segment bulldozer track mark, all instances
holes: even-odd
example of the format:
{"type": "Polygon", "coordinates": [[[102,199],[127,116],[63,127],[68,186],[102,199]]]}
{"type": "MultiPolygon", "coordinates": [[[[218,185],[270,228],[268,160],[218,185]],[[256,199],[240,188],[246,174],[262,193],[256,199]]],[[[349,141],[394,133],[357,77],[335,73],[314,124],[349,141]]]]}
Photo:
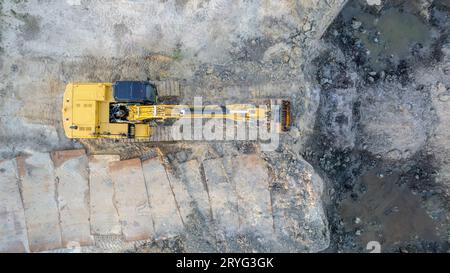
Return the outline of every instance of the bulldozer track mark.
{"type": "Polygon", "coordinates": [[[166,97],[180,97],[181,95],[181,89],[180,82],[175,80],[168,80],[164,81],[159,81],[155,82],[158,92],[158,96],[163,98],[166,97]]]}
{"type": "Polygon", "coordinates": [[[49,103],[30,102],[26,104],[23,108],[21,116],[28,121],[34,123],[48,125],[57,125],[60,121],[59,112],[55,111],[55,104],[49,103]]]}

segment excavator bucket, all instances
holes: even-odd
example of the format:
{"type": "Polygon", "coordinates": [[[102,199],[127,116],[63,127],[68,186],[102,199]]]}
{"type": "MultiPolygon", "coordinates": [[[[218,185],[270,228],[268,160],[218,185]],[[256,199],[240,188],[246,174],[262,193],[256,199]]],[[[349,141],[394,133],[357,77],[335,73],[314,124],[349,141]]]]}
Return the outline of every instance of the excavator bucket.
{"type": "Polygon", "coordinates": [[[281,116],[280,114],[281,122],[281,130],[284,132],[290,131],[292,119],[291,116],[291,105],[290,101],[284,100],[282,100],[281,111],[281,116]]]}

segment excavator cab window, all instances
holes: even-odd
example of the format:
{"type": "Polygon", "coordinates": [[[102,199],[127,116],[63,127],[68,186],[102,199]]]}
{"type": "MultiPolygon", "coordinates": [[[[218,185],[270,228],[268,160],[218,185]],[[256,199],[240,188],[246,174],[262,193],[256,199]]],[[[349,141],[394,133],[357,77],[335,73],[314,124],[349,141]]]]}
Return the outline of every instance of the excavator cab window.
{"type": "Polygon", "coordinates": [[[113,86],[113,93],[115,101],[120,102],[135,102],[149,104],[156,104],[157,96],[157,91],[155,86],[149,82],[143,81],[116,81],[113,86]]]}

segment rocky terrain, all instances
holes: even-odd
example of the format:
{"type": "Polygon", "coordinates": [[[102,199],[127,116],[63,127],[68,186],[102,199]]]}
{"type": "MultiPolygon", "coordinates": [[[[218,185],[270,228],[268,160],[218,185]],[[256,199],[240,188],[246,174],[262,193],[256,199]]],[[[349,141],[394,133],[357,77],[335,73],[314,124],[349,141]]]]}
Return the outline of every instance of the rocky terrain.
{"type": "Polygon", "coordinates": [[[324,36],[325,48],[321,56],[314,61],[318,65],[314,76],[322,87],[321,102],[315,127],[316,137],[311,140],[311,145],[304,153],[306,159],[311,162],[329,179],[330,206],[329,217],[332,233],[332,242],[329,251],[366,251],[366,244],[370,241],[379,241],[383,251],[404,252],[444,252],[448,250],[449,223],[448,126],[447,121],[449,116],[447,95],[449,91],[448,70],[449,64],[448,47],[449,41],[448,30],[449,18],[448,1],[390,1],[381,6],[370,6],[364,1],[350,1],[324,36]]]}
{"type": "MultiPolygon", "coordinates": [[[[32,188],[29,196],[22,193],[37,174],[48,191],[55,179],[60,182],[73,167],[63,170],[50,152],[85,148],[87,155],[80,158],[88,172],[77,171],[89,189],[89,201],[83,211],[93,217],[94,194],[105,190],[93,191],[95,168],[88,166],[96,156],[109,155],[119,162],[104,167],[107,174],[118,173],[110,183],[115,184],[115,193],[108,198],[127,205],[117,213],[140,223],[150,221],[127,210],[143,204],[129,204],[129,197],[140,194],[139,188],[127,192],[123,187],[128,173],[145,188],[149,180],[146,176],[145,163],[160,158],[150,168],[173,176],[180,190],[159,175],[156,196],[148,191],[147,201],[175,198],[171,206],[149,207],[153,225],[150,230],[127,229],[126,219],[104,218],[96,225],[86,220],[86,214],[80,214],[80,224],[88,229],[73,235],[86,241],[87,251],[136,251],[149,252],[192,251],[367,252],[367,242],[378,241],[383,252],[444,252],[449,250],[449,204],[450,184],[449,141],[450,53],[449,26],[450,4],[447,0],[385,1],[350,0],[252,1],[195,0],[173,1],[102,1],[79,0],[53,1],[4,1],[0,2],[0,160],[3,179],[0,187],[13,196],[0,209],[6,215],[20,215],[17,205],[24,204],[24,215],[18,217],[19,242],[24,242],[24,231],[33,243],[21,250],[42,251],[67,247],[64,232],[67,228],[59,202],[49,201],[56,214],[57,229],[63,232],[59,237],[32,237],[39,233],[39,211],[32,212],[26,202],[35,202],[33,192],[43,188],[32,188]],[[60,109],[64,86],[69,82],[110,82],[121,79],[142,80],[180,80],[184,94],[183,101],[190,103],[194,96],[201,96],[205,102],[244,102],[255,97],[289,99],[293,102],[294,126],[290,132],[281,136],[279,149],[272,152],[262,151],[258,144],[245,142],[177,143],[106,143],[94,141],[69,141],[62,130],[60,109]],[[49,170],[47,174],[20,171],[20,166],[34,170],[36,164],[49,170]],[[159,220],[174,232],[160,235],[156,224],[159,220]],[[179,216],[175,219],[158,218],[163,208],[179,216]],[[132,169],[127,162],[142,162],[142,168],[132,169]],[[255,193],[245,188],[249,183],[258,189],[255,193]],[[43,157],[47,165],[32,160],[43,157]],[[254,168],[261,170],[255,178],[254,168]],[[268,234],[266,226],[273,226],[268,234]]],[[[97,204],[107,216],[114,214],[109,204],[97,204]]],[[[1,222],[2,232],[11,232],[11,225],[1,222]]],[[[81,197],[87,190],[78,188],[81,197]]]]}

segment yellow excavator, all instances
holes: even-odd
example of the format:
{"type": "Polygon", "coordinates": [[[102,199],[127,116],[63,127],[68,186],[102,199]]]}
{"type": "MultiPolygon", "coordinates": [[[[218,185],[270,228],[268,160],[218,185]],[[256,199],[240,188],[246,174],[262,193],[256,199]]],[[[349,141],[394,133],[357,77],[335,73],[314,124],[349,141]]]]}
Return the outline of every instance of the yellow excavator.
{"type": "Polygon", "coordinates": [[[269,101],[265,107],[256,107],[250,104],[235,104],[223,106],[211,105],[199,106],[172,104],[160,104],[158,100],[158,91],[156,85],[147,81],[118,81],[114,83],[71,83],[66,86],[62,111],[64,130],[67,137],[71,139],[122,139],[149,140],[156,128],[165,122],[186,119],[217,119],[250,122],[273,124],[273,109],[279,109],[277,114],[280,118],[275,123],[278,131],[289,131],[291,124],[291,109],[290,102],[282,99],[278,108],[273,108],[269,101]]]}

